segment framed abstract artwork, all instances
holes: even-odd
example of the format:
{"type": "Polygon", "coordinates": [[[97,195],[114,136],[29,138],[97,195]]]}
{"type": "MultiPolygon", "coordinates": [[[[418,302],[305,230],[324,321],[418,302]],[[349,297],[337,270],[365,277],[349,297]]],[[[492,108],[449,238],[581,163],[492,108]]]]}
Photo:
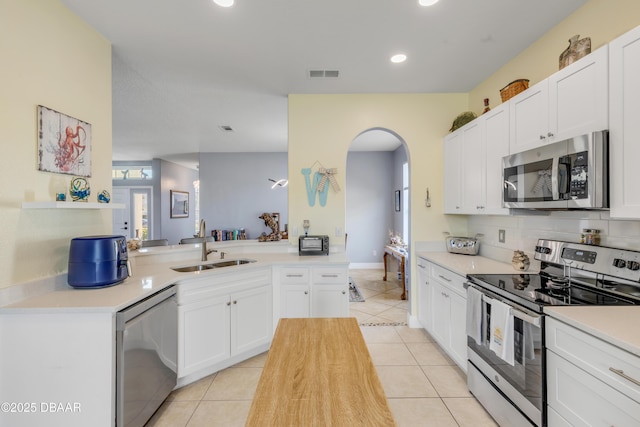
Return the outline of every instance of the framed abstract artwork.
{"type": "Polygon", "coordinates": [[[395,198],[395,210],[396,212],[400,212],[401,210],[401,194],[400,190],[396,190],[394,200],[395,198]]]}
{"type": "Polygon", "coordinates": [[[185,218],[189,216],[189,193],[182,191],[170,190],[170,218],[185,218]]]}
{"type": "Polygon", "coordinates": [[[92,137],[91,124],[43,106],[38,106],[37,110],[38,132],[38,170],[42,171],[87,177],[91,177],[91,145],[92,137]]]}

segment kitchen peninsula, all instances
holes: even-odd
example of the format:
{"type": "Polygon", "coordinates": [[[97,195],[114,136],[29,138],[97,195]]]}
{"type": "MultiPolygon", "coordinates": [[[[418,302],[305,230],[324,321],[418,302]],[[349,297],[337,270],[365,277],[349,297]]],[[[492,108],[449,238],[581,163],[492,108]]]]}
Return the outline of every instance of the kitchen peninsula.
{"type": "MultiPolygon", "coordinates": [[[[178,371],[178,388],[267,350],[271,342],[275,325],[284,312],[294,310],[287,304],[305,304],[312,308],[310,315],[323,316],[326,309],[331,317],[348,316],[348,259],[343,251],[322,257],[299,257],[286,242],[275,244],[239,241],[233,244],[210,244],[209,248],[218,250],[205,262],[200,261],[200,244],[151,248],[130,254],[133,275],[118,285],[99,289],[73,289],[59,279],[43,285],[40,293],[23,293],[22,298],[0,305],[0,338],[3,348],[12,348],[11,352],[2,352],[0,401],[79,403],[80,412],[56,414],[57,420],[67,426],[111,426],[115,411],[116,334],[115,321],[118,312],[171,286],[176,286],[178,343],[177,357],[167,353],[167,363],[178,371]],[[225,252],[224,261],[251,260],[245,264],[193,272],[176,272],[172,268],[220,262],[221,252],[225,252]],[[304,283],[306,299],[293,299],[282,293],[288,279],[304,283]]],[[[33,413],[2,413],[0,420],[14,426],[45,425],[53,414],[39,412],[33,413]]]]}

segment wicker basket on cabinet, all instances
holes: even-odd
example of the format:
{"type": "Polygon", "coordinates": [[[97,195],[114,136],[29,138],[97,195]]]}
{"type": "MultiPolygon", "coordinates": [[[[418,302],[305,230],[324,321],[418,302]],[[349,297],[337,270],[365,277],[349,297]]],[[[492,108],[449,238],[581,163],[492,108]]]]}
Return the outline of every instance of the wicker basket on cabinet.
{"type": "Polygon", "coordinates": [[[513,81],[499,91],[503,102],[505,102],[514,96],[523,91],[527,89],[529,84],[529,79],[519,79],[513,81]]]}

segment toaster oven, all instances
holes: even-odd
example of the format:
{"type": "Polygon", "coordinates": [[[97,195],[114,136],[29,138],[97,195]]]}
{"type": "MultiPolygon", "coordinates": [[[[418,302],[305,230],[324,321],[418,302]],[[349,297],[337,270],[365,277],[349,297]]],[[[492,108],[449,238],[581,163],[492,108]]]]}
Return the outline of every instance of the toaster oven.
{"type": "Polygon", "coordinates": [[[329,235],[316,235],[314,236],[301,236],[299,239],[299,255],[303,256],[308,255],[329,255],[329,235]]]}

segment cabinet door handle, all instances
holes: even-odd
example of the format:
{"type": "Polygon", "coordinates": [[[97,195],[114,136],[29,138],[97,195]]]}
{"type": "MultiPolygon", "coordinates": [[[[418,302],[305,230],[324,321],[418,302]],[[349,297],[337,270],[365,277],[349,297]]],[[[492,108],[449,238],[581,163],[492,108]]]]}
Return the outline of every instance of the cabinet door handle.
{"type": "Polygon", "coordinates": [[[231,304],[230,300],[229,303],[228,301],[226,305],[228,306],[232,305],[231,304]]]}
{"type": "Polygon", "coordinates": [[[631,382],[635,384],[636,385],[640,386],[640,381],[637,380],[625,374],[623,370],[616,369],[610,366],[609,370],[614,373],[631,382]]]}
{"type": "Polygon", "coordinates": [[[322,274],[321,277],[328,277],[335,278],[339,276],[336,274],[322,274]]]}
{"type": "Polygon", "coordinates": [[[234,305],[237,304],[237,300],[234,300],[233,303],[234,305]]]}
{"type": "Polygon", "coordinates": [[[539,136],[540,140],[544,140],[546,137],[543,135],[541,135],[539,136]]]}
{"type": "Polygon", "coordinates": [[[308,291],[304,291],[304,294],[307,295],[308,295],[309,292],[308,291]]]}
{"type": "Polygon", "coordinates": [[[445,277],[441,275],[439,275],[439,277],[448,282],[451,282],[451,279],[445,277]]]}
{"type": "Polygon", "coordinates": [[[301,274],[287,274],[286,277],[303,277],[303,275],[301,274]]]}
{"type": "Polygon", "coordinates": [[[555,135],[553,133],[549,132],[547,134],[548,137],[552,137],[555,135]]]}

